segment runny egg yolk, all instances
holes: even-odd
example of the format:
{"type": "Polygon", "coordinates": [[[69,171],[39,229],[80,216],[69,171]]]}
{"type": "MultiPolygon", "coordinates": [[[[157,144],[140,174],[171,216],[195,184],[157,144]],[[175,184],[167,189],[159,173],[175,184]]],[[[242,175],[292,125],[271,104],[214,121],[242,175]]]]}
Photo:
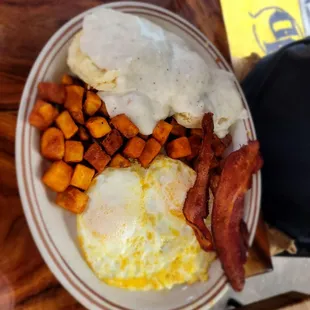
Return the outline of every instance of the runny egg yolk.
{"type": "Polygon", "coordinates": [[[79,241],[82,252],[87,262],[97,277],[110,285],[135,290],[168,289],[177,284],[186,284],[208,280],[208,269],[215,256],[213,252],[207,253],[202,251],[191,228],[186,224],[182,211],[183,204],[188,190],[194,183],[197,174],[182,162],[162,156],[158,156],[147,170],[137,164],[125,169],[109,168],[99,175],[88,193],[90,198],[88,206],[84,213],[77,216],[77,222],[79,241]]]}

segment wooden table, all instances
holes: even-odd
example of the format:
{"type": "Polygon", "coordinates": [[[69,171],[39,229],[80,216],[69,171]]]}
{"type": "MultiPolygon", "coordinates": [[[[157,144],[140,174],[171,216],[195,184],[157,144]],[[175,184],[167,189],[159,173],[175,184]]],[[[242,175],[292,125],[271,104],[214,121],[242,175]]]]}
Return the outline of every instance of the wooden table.
{"type": "MultiPolygon", "coordinates": [[[[71,0],[62,1],[52,0],[5,0],[0,3],[0,170],[0,306],[0,310],[13,309],[84,309],[59,283],[50,271],[42,259],[33,241],[24,216],[18,192],[16,177],[14,157],[15,127],[18,107],[24,85],[32,65],[44,45],[54,32],[70,19],[85,10],[103,3],[106,1],[92,0],[77,1],[71,0]]],[[[159,4],[181,15],[198,26],[220,50],[229,61],[229,54],[226,35],[218,0],[151,0],[155,4],[159,4]]]]}

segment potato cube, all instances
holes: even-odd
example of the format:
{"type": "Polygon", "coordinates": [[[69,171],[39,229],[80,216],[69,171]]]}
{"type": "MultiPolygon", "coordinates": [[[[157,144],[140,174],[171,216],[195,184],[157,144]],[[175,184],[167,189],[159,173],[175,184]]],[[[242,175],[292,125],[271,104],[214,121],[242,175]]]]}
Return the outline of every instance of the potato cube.
{"type": "Polygon", "coordinates": [[[111,157],[105,153],[97,143],[93,143],[88,149],[85,154],[84,157],[84,159],[90,163],[98,172],[102,172],[111,159],[111,157]]]}
{"type": "Polygon", "coordinates": [[[30,114],[29,119],[29,123],[40,130],[44,130],[48,128],[53,122],[58,115],[58,110],[52,105],[42,100],[38,99],[35,104],[31,113],[30,114]]]}
{"type": "Polygon", "coordinates": [[[57,193],[56,200],[56,204],[59,206],[76,214],[79,214],[83,212],[87,204],[89,198],[88,195],[75,188],[70,186],[65,191],[61,193],[57,193]]]}
{"type": "Polygon", "coordinates": [[[65,150],[64,136],[61,130],[57,128],[53,127],[50,127],[42,134],[41,139],[41,152],[42,156],[48,159],[53,160],[59,160],[63,158],[65,150]]]}
{"type": "Polygon", "coordinates": [[[165,143],[173,127],[172,125],[162,120],[160,121],[159,121],[153,131],[152,136],[162,145],[165,143]]]}
{"type": "Polygon", "coordinates": [[[38,100],[42,102],[38,105],[40,105],[37,109],[37,111],[49,125],[54,121],[59,114],[58,110],[52,105],[41,100],[38,100]]]}
{"type": "Polygon", "coordinates": [[[142,138],[136,137],[132,137],[127,143],[123,151],[123,153],[126,157],[133,158],[139,158],[142,153],[146,143],[142,138]]]}
{"type": "Polygon", "coordinates": [[[139,130],[137,126],[124,114],[120,114],[112,118],[111,121],[112,125],[122,133],[125,137],[129,139],[135,136],[139,133],[139,130]]]}
{"type": "Polygon", "coordinates": [[[171,135],[172,134],[176,136],[185,136],[186,134],[186,128],[183,126],[177,123],[177,121],[173,118],[172,117],[171,124],[173,127],[171,131],[171,135]]]}
{"type": "Polygon", "coordinates": [[[101,100],[99,96],[93,92],[89,91],[87,91],[87,96],[84,105],[84,112],[90,116],[94,115],[99,109],[101,106],[101,100]]]}
{"type": "Polygon", "coordinates": [[[42,178],[43,183],[48,186],[48,187],[54,191],[58,192],[62,192],[69,186],[71,179],[73,171],[72,167],[65,163],[64,161],[60,160],[61,161],[57,161],[53,162],[46,172],[44,174],[42,178]]]}
{"type": "Polygon", "coordinates": [[[84,117],[82,107],[83,98],[84,92],[84,88],[80,86],[76,85],[69,85],[65,87],[66,91],[66,98],[64,106],[70,113],[75,121],[76,121],[80,124],[84,124],[84,117]]]}
{"type": "Polygon", "coordinates": [[[106,136],[102,142],[102,144],[105,150],[109,155],[113,155],[122,145],[123,143],[123,139],[121,135],[118,130],[114,129],[112,129],[112,131],[106,136]]]}
{"type": "Polygon", "coordinates": [[[66,74],[65,73],[62,77],[61,82],[62,84],[67,85],[72,85],[73,83],[73,79],[70,75],[66,74]]]}
{"type": "Polygon", "coordinates": [[[81,126],[80,125],[78,133],[79,135],[80,140],[82,141],[86,141],[90,139],[90,137],[85,128],[81,126]]]}
{"type": "Polygon", "coordinates": [[[70,139],[78,130],[78,128],[68,111],[63,111],[56,119],[56,123],[57,125],[62,131],[66,139],[70,139]]]}
{"type": "Polygon", "coordinates": [[[80,124],[84,124],[84,115],[82,110],[80,111],[70,111],[70,113],[72,117],[76,122],[80,124]]]}
{"type": "Polygon", "coordinates": [[[200,128],[192,128],[190,131],[190,135],[192,136],[193,135],[197,135],[201,137],[202,137],[202,129],[200,128]]]}
{"type": "Polygon", "coordinates": [[[87,167],[83,165],[79,164],[77,164],[74,170],[72,178],[70,184],[83,190],[87,190],[88,189],[90,185],[92,180],[95,173],[95,170],[87,167]]]}
{"type": "Polygon", "coordinates": [[[90,117],[86,123],[86,126],[90,133],[94,138],[100,138],[104,136],[110,132],[111,130],[111,128],[106,119],[102,117],[90,117]]]}
{"type": "Polygon", "coordinates": [[[65,102],[66,94],[65,90],[65,86],[61,84],[45,82],[40,82],[38,85],[38,95],[41,99],[59,104],[63,104],[65,102]]]}
{"type": "Polygon", "coordinates": [[[66,141],[65,144],[65,148],[64,161],[67,162],[79,162],[83,160],[84,151],[84,147],[81,141],[66,141]]]}
{"type": "Polygon", "coordinates": [[[202,138],[200,136],[196,135],[193,135],[188,138],[190,144],[191,150],[191,155],[187,156],[187,160],[191,160],[197,156],[200,150],[201,145],[202,141],[202,138]]]}
{"type": "Polygon", "coordinates": [[[176,139],[168,143],[166,149],[168,156],[174,159],[185,157],[191,155],[191,149],[189,141],[187,137],[182,137],[177,139],[176,139]]]}
{"type": "Polygon", "coordinates": [[[120,154],[116,154],[112,159],[109,165],[110,167],[119,168],[125,168],[130,167],[131,164],[130,161],[121,155],[120,154]]]}
{"type": "Polygon", "coordinates": [[[103,100],[100,108],[99,111],[104,115],[107,117],[109,117],[109,116],[105,103],[104,104],[103,100]]]}
{"type": "Polygon", "coordinates": [[[139,158],[139,160],[142,166],[145,168],[151,163],[153,159],[157,156],[161,149],[161,146],[159,142],[153,138],[149,138],[151,139],[147,140],[144,148],[142,153],[139,158]]]}

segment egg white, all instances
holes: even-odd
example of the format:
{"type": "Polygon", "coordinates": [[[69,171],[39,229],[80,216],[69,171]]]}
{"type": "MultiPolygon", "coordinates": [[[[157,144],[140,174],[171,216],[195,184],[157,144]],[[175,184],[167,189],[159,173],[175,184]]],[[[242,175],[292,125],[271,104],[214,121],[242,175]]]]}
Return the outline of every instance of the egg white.
{"type": "Polygon", "coordinates": [[[171,159],[164,156],[158,156],[147,170],[135,163],[131,167],[124,169],[108,168],[96,178],[96,182],[88,192],[90,198],[88,206],[84,213],[77,216],[77,222],[79,241],[82,252],[87,262],[98,278],[111,285],[134,290],[143,290],[171,288],[173,285],[198,281],[206,281],[208,277],[208,267],[215,257],[213,252],[207,253],[202,251],[191,228],[186,224],[182,211],[183,204],[188,190],[194,183],[196,176],[195,172],[180,161],[171,159]]]}

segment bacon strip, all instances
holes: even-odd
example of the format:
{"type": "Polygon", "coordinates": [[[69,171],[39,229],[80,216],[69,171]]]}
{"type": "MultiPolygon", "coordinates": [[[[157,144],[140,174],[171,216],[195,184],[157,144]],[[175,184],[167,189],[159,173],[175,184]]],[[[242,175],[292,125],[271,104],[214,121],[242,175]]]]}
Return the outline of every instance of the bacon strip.
{"type": "Polygon", "coordinates": [[[246,261],[246,255],[248,247],[248,233],[245,224],[242,219],[244,211],[244,196],[251,183],[252,174],[257,172],[262,166],[262,160],[259,154],[259,141],[251,141],[249,144],[232,153],[225,159],[223,168],[219,182],[216,190],[212,214],[212,228],[213,238],[217,254],[228,279],[234,290],[241,291],[244,285],[245,277],[244,265],[246,261]]]}
{"type": "Polygon", "coordinates": [[[219,157],[222,156],[227,147],[231,144],[232,140],[232,136],[229,134],[227,134],[224,138],[220,139],[216,134],[213,134],[212,148],[214,152],[215,156],[219,157]]]}
{"type": "Polygon", "coordinates": [[[202,122],[203,138],[202,143],[195,167],[197,173],[197,177],[194,185],[188,192],[183,208],[183,212],[187,222],[193,229],[200,245],[205,251],[209,251],[213,249],[212,238],[210,231],[206,226],[204,220],[209,214],[208,206],[209,194],[209,173],[210,167],[214,154],[211,145],[213,137],[213,130],[214,126],[213,121],[213,113],[209,113],[204,115],[202,122]]]}
{"type": "Polygon", "coordinates": [[[210,178],[210,188],[214,197],[217,188],[219,183],[220,178],[220,174],[214,173],[213,173],[210,178]]]}

